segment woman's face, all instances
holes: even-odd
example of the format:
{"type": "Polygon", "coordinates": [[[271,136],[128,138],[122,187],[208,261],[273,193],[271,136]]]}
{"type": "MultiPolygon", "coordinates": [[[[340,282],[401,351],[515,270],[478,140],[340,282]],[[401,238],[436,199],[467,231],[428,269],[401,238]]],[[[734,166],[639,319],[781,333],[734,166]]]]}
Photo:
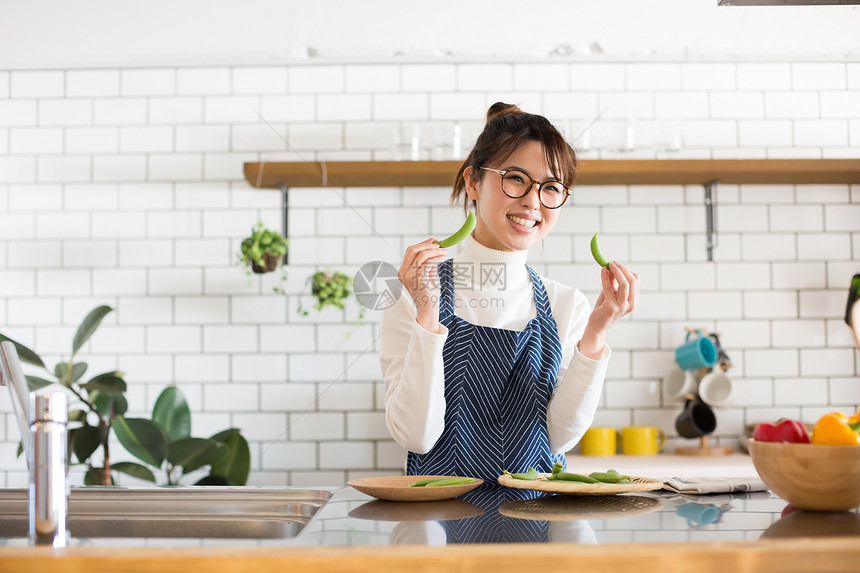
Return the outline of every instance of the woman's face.
{"type": "MultiPolygon", "coordinates": [[[[470,166],[465,171],[466,192],[470,198],[477,201],[475,239],[484,246],[503,251],[527,250],[545,237],[553,227],[560,213],[561,208],[549,209],[543,206],[539,201],[537,185],[533,185],[525,196],[518,198],[508,197],[502,190],[500,174],[484,170],[475,174],[470,166]]],[[[554,178],[546,160],[543,147],[538,141],[529,141],[521,146],[500,165],[488,165],[494,169],[522,171],[532,179],[541,182],[554,178]]]]}

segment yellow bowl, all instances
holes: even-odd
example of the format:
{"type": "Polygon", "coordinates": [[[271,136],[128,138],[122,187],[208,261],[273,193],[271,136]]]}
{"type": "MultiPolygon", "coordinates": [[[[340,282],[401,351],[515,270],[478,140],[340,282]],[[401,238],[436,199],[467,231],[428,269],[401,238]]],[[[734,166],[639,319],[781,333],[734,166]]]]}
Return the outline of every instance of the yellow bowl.
{"type": "Polygon", "coordinates": [[[860,446],[850,446],[763,442],[750,439],[749,450],[754,466],[762,480],[775,494],[798,508],[816,511],[841,511],[860,506],[860,446]]]}

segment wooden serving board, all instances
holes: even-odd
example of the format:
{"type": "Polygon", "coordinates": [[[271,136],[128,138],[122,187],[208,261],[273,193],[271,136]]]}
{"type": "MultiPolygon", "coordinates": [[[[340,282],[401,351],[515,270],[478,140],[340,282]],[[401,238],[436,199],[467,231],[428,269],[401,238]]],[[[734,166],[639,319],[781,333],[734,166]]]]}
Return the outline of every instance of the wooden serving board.
{"type": "Polygon", "coordinates": [[[591,483],[579,483],[548,481],[546,478],[553,474],[539,474],[538,480],[523,480],[514,478],[508,475],[503,475],[498,478],[499,485],[519,489],[526,489],[551,493],[586,495],[606,495],[650,491],[662,489],[663,485],[662,481],[647,478],[631,476],[631,483],[625,484],[591,483]]]}
{"type": "Polygon", "coordinates": [[[478,487],[483,484],[483,480],[475,478],[474,482],[467,484],[459,485],[428,487],[409,487],[415,482],[422,479],[452,477],[467,477],[465,476],[415,475],[390,476],[362,478],[348,481],[348,485],[361,492],[383,500],[394,501],[433,501],[449,499],[462,495],[478,487]]]}

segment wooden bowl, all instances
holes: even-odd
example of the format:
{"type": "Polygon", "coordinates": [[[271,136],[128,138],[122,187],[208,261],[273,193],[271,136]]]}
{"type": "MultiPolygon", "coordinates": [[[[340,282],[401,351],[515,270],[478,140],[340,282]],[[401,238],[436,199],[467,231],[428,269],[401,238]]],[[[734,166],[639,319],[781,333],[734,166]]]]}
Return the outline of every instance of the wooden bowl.
{"type": "Polygon", "coordinates": [[[762,480],[775,494],[798,508],[816,511],[841,511],[860,506],[860,446],[850,446],[763,442],[750,439],[749,450],[754,466],[762,480]]]}

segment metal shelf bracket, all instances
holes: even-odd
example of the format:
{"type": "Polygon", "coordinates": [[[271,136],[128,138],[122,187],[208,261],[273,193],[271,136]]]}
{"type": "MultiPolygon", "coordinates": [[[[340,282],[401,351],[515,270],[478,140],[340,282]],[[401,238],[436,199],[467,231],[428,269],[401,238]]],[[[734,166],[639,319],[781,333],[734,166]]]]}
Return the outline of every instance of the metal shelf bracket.
{"type": "MultiPolygon", "coordinates": [[[[280,184],[279,187],[281,194],[282,227],[282,234],[289,242],[288,227],[288,208],[289,204],[288,199],[288,188],[286,184],[280,184]]],[[[288,265],[290,246],[288,241],[287,247],[287,251],[284,256],[282,261],[283,265],[288,265]]]]}
{"type": "Polygon", "coordinates": [[[704,184],[704,200],[706,220],[706,235],[707,261],[713,262],[713,250],[718,242],[718,237],[716,227],[716,191],[719,180],[714,180],[704,184]]]}

